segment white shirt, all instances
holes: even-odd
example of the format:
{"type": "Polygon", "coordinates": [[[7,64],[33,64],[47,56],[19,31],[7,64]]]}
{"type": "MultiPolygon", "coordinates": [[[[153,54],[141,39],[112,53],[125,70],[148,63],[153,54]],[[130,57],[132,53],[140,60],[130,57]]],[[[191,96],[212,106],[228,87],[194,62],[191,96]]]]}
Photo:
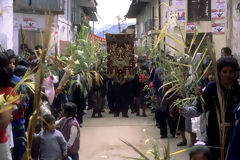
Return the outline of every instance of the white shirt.
{"type": "MultiPolygon", "coordinates": [[[[74,126],[71,126],[70,133],[70,138],[67,143],[68,147],[72,147],[73,144],[77,137],[78,130],[76,126],[72,125],[74,126]]],[[[67,121],[68,120],[72,118],[73,117],[70,117],[62,119],[63,123],[63,126],[67,121]]],[[[56,122],[56,126],[59,126],[60,120],[59,120],[57,121],[56,122]]]]}

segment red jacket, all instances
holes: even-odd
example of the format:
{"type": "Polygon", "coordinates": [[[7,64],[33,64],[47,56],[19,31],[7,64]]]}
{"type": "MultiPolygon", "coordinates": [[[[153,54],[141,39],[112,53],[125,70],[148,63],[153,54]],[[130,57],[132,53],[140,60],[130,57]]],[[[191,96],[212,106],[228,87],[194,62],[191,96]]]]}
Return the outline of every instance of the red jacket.
{"type": "MultiPolygon", "coordinates": [[[[4,94],[4,98],[6,98],[11,92],[13,88],[11,87],[8,87],[4,88],[0,88],[0,95],[3,94],[4,94]]],[[[7,136],[6,135],[6,128],[2,131],[0,131],[0,144],[3,143],[7,142],[8,140],[7,136]]],[[[14,98],[16,96],[15,92],[13,92],[12,95],[14,98]]],[[[19,102],[15,101],[14,104],[16,104],[19,102]]]]}

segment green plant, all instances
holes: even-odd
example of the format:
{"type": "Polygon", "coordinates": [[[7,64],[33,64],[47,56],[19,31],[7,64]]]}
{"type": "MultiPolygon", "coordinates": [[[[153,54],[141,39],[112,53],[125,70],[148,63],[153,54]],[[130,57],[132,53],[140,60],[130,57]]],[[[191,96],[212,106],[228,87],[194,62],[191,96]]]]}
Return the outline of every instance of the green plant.
{"type": "Polygon", "coordinates": [[[145,145],[150,145],[151,147],[152,148],[147,151],[147,154],[145,154],[136,147],[130,143],[123,140],[120,140],[135,151],[141,157],[123,157],[127,159],[138,160],[170,160],[172,159],[171,156],[184,152],[185,152],[193,148],[194,147],[190,147],[173,153],[170,153],[170,145],[168,140],[167,146],[165,145],[164,144],[162,149],[159,148],[158,144],[155,139],[151,139],[147,134],[145,128],[143,131],[146,139],[145,141],[145,145]],[[150,156],[150,157],[148,156],[149,154],[150,156]]]}

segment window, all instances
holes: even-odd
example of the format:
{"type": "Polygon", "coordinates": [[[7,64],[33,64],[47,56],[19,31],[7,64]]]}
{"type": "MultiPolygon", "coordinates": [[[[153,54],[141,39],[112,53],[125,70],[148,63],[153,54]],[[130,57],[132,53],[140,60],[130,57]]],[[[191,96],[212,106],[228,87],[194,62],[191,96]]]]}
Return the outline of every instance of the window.
{"type": "Polygon", "coordinates": [[[211,0],[188,0],[188,20],[193,21],[207,21],[211,20],[211,0]]]}

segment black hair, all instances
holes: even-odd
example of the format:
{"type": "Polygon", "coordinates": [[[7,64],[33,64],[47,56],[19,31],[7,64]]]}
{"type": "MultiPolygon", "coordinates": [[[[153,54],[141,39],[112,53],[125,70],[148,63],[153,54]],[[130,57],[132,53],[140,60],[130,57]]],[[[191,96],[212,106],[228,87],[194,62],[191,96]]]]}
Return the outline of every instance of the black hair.
{"type": "Polygon", "coordinates": [[[34,51],[31,49],[29,49],[27,50],[30,55],[35,55],[34,51]]]}
{"type": "Polygon", "coordinates": [[[20,47],[21,50],[26,50],[24,51],[28,50],[28,45],[26,44],[21,44],[20,47]]]}
{"type": "Polygon", "coordinates": [[[17,60],[17,58],[13,50],[12,49],[8,49],[5,53],[7,56],[9,61],[13,58],[17,60]]]}
{"type": "Polygon", "coordinates": [[[225,47],[220,50],[223,50],[226,55],[227,56],[231,56],[232,55],[232,51],[229,47],[225,47]]]}
{"type": "Polygon", "coordinates": [[[50,114],[47,114],[43,116],[43,120],[44,119],[46,123],[43,123],[46,125],[47,122],[48,124],[52,122],[55,122],[56,120],[54,116],[50,114]]]}
{"type": "Polygon", "coordinates": [[[31,66],[30,65],[28,61],[26,60],[21,60],[19,61],[18,61],[17,65],[21,65],[27,67],[31,66]]]}
{"type": "Polygon", "coordinates": [[[144,60],[142,56],[139,56],[137,60],[137,63],[143,63],[144,61],[144,60]]]}
{"type": "Polygon", "coordinates": [[[41,49],[42,51],[42,46],[40,45],[36,45],[35,48],[35,50],[37,50],[41,49]]]}
{"type": "Polygon", "coordinates": [[[0,82],[0,86],[7,86],[11,85],[11,81],[13,74],[10,67],[9,66],[9,60],[8,58],[4,53],[0,52],[0,77],[1,75],[0,82]]]}
{"type": "Polygon", "coordinates": [[[63,107],[64,113],[66,113],[68,117],[75,117],[75,116],[77,112],[77,108],[76,104],[71,102],[66,102],[68,103],[65,103],[63,107]]]}
{"type": "Polygon", "coordinates": [[[23,77],[27,70],[27,67],[26,67],[22,65],[17,65],[15,69],[14,74],[19,77],[23,77]]]}
{"type": "Polygon", "coordinates": [[[190,160],[191,160],[193,156],[198,154],[202,154],[209,160],[211,160],[211,153],[209,149],[207,148],[209,147],[203,146],[197,146],[195,147],[191,150],[189,154],[190,158],[190,160]]]}
{"type": "Polygon", "coordinates": [[[224,56],[217,60],[217,66],[218,74],[221,72],[222,68],[226,66],[230,66],[233,70],[235,72],[239,71],[239,65],[237,61],[234,57],[230,56],[224,56]]]}
{"type": "Polygon", "coordinates": [[[206,74],[208,75],[212,74],[215,75],[215,73],[213,69],[214,68],[209,68],[206,74]]]}

